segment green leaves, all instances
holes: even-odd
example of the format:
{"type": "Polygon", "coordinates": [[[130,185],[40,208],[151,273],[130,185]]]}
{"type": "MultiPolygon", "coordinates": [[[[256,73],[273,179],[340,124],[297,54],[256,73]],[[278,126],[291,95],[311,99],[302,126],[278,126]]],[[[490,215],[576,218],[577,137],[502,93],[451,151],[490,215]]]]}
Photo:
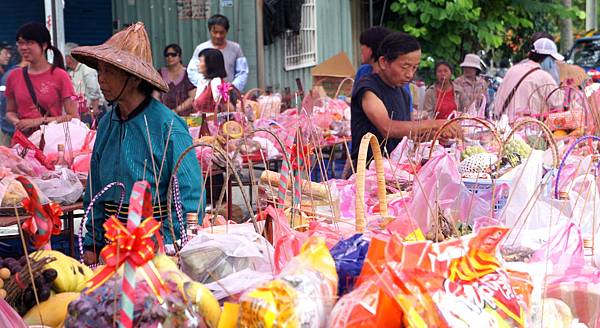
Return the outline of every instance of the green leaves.
{"type": "Polygon", "coordinates": [[[461,39],[459,35],[453,34],[452,35],[448,35],[448,39],[453,43],[456,45],[460,45],[461,39]]]}
{"type": "Polygon", "coordinates": [[[570,17],[574,19],[585,19],[585,13],[575,7],[568,10],[563,7],[560,0],[394,0],[390,6],[390,10],[398,15],[386,25],[393,28],[401,27],[403,31],[420,39],[423,53],[422,67],[432,66],[432,60],[444,59],[456,64],[460,62],[466,53],[482,50],[496,49],[496,56],[512,55],[514,50],[520,47],[526,38],[538,30],[542,30],[556,33],[557,29],[549,30],[548,26],[557,24],[559,18],[570,17]]]}
{"type": "Polygon", "coordinates": [[[416,3],[412,2],[407,5],[407,9],[412,13],[418,12],[417,11],[418,8],[416,3]]]}

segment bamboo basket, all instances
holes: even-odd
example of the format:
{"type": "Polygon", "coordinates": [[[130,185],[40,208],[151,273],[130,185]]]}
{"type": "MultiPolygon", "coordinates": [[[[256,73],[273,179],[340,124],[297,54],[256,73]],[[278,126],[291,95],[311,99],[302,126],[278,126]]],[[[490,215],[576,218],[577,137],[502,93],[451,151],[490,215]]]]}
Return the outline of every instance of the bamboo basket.
{"type": "Polygon", "coordinates": [[[351,81],[353,86],[355,82],[355,81],[353,78],[349,77],[345,78],[339,84],[333,99],[337,99],[339,95],[343,86],[347,81],[351,81]]]}
{"type": "Polygon", "coordinates": [[[541,121],[536,119],[530,118],[522,118],[517,121],[513,127],[512,130],[506,138],[503,144],[505,145],[510,141],[517,131],[526,126],[531,124],[539,126],[544,135],[547,142],[548,142],[548,146],[552,153],[553,157],[553,163],[552,167],[558,170],[559,166],[559,153],[557,144],[555,139],[552,133],[546,125],[541,121]]]}
{"type": "MultiPolygon", "coordinates": [[[[498,158],[494,166],[498,167],[501,162],[501,157],[504,147],[504,143],[493,124],[486,120],[474,117],[463,117],[458,117],[448,121],[436,132],[432,141],[433,146],[444,130],[449,126],[460,122],[469,121],[473,122],[486,128],[491,132],[493,138],[498,146],[497,154],[498,158]]],[[[490,178],[479,178],[473,179],[463,178],[462,183],[466,186],[468,190],[474,194],[478,194],[490,190],[490,189],[495,190],[497,182],[496,179],[490,178]]],[[[493,210],[491,214],[492,216],[499,212],[506,204],[508,199],[508,195],[502,195],[500,198],[493,194],[492,201],[492,206],[493,210]]],[[[429,158],[432,158],[434,147],[432,146],[429,153],[429,158]]]]}
{"type": "Polygon", "coordinates": [[[490,130],[492,135],[499,147],[498,154],[501,154],[503,149],[504,144],[496,129],[493,124],[483,119],[478,118],[474,117],[468,117],[464,116],[462,117],[458,117],[447,121],[441,128],[437,130],[432,140],[432,146],[429,153],[429,158],[431,158],[433,154],[435,142],[438,141],[443,131],[451,125],[460,122],[467,121],[471,121],[476,123],[490,130]]]}
{"type": "Polygon", "coordinates": [[[365,182],[368,148],[371,147],[375,163],[377,180],[379,204],[379,211],[384,220],[390,220],[387,203],[386,192],[385,178],[383,166],[383,158],[377,137],[369,132],[361,138],[361,140],[357,162],[356,181],[356,219],[355,223],[357,232],[364,232],[366,225],[365,210],[364,206],[365,202],[365,182]]]}

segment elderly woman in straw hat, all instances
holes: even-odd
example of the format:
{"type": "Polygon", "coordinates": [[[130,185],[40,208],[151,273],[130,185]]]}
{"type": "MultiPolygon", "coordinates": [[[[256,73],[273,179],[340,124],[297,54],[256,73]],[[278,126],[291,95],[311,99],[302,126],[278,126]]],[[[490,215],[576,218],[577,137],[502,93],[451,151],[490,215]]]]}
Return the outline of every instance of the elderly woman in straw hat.
{"type": "Polygon", "coordinates": [[[463,91],[462,95],[463,99],[463,103],[468,109],[474,102],[476,106],[480,106],[483,99],[488,97],[488,82],[479,74],[482,72],[481,61],[480,57],[474,54],[467,54],[460,66],[462,68],[463,74],[453,82],[460,87],[463,91]]]}
{"type": "MultiPolygon", "coordinates": [[[[92,198],[111,182],[124,183],[126,195],[130,195],[134,182],[141,180],[147,180],[152,188],[155,219],[163,222],[161,231],[167,245],[172,244],[179,238],[180,224],[175,219],[172,228],[167,220],[166,205],[167,192],[172,172],[180,155],[193,142],[184,121],[162,104],[151,96],[154,90],[166,92],[168,87],[153,66],[149,40],[143,24],[139,22],[117,33],[102,45],[78,47],[72,50],[71,55],[77,60],[97,70],[100,87],[106,99],[117,105],[100,120],[93,152],[84,203],[87,207],[92,198]]],[[[84,241],[85,252],[84,259],[87,263],[95,263],[99,252],[105,244],[103,224],[108,216],[115,214],[123,221],[127,218],[127,203],[123,206],[120,213],[116,213],[120,198],[120,190],[113,188],[107,192],[93,204],[93,213],[86,223],[87,232],[84,241]]],[[[183,160],[177,175],[177,179],[184,213],[203,211],[204,198],[199,165],[193,153],[189,153],[183,160]]]]}

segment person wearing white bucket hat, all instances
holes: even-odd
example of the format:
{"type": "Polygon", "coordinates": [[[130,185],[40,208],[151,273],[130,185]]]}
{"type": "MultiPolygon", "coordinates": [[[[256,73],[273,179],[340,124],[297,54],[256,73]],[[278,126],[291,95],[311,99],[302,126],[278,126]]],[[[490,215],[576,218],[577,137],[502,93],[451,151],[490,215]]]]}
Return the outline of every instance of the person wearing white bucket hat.
{"type": "Polygon", "coordinates": [[[484,98],[487,99],[488,82],[480,76],[482,70],[480,57],[474,54],[467,54],[460,66],[462,68],[463,74],[454,81],[455,84],[460,86],[463,92],[462,93],[463,98],[462,103],[465,104],[466,108],[470,108],[474,103],[475,108],[479,108],[484,98]]]}
{"type": "Polygon", "coordinates": [[[494,113],[497,118],[506,114],[511,122],[524,115],[536,115],[546,111],[550,108],[557,108],[562,107],[563,93],[558,89],[558,83],[554,77],[541,66],[542,62],[549,60],[553,61],[565,59],[558,53],[556,45],[553,41],[547,38],[540,38],[533,42],[533,47],[528,55],[528,60],[523,61],[509,69],[504,78],[503,82],[499,88],[494,101],[494,113]]]}

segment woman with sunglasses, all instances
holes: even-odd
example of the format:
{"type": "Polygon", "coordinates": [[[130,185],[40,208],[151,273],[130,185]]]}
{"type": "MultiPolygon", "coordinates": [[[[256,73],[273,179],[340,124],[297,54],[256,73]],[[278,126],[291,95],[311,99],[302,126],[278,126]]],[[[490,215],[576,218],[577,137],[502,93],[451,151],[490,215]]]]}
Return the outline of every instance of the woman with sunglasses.
{"type": "Polygon", "coordinates": [[[181,116],[188,116],[192,111],[193,100],[196,92],[196,88],[189,79],[187,73],[186,68],[181,61],[182,51],[179,45],[175,44],[169,44],[164,50],[164,54],[166,66],[159,70],[160,74],[169,87],[169,91],[159,93],[158,99],[167,107],[173,110],[181,116]]]}
{"type": "Polygon", "coordinates": [[[42,125],[53,121],[64,122],[68,121],[73,117],[78,117],[77,105],[74,100],[75,92],[68,74],[65,70],[63,57],[60,51],[51,44],[50,33],[42,23],[29,23],[22,26],[18,31],[16,37],[18,50],[22,58],[30,64],[25,67],[16,69],[7,79],[6,88],[6,119],[14,125],[16,129],[29,136],[42,125]],[[49,63],[46,57],[47,51],[53,51],[53,64],[49,63]]]}

